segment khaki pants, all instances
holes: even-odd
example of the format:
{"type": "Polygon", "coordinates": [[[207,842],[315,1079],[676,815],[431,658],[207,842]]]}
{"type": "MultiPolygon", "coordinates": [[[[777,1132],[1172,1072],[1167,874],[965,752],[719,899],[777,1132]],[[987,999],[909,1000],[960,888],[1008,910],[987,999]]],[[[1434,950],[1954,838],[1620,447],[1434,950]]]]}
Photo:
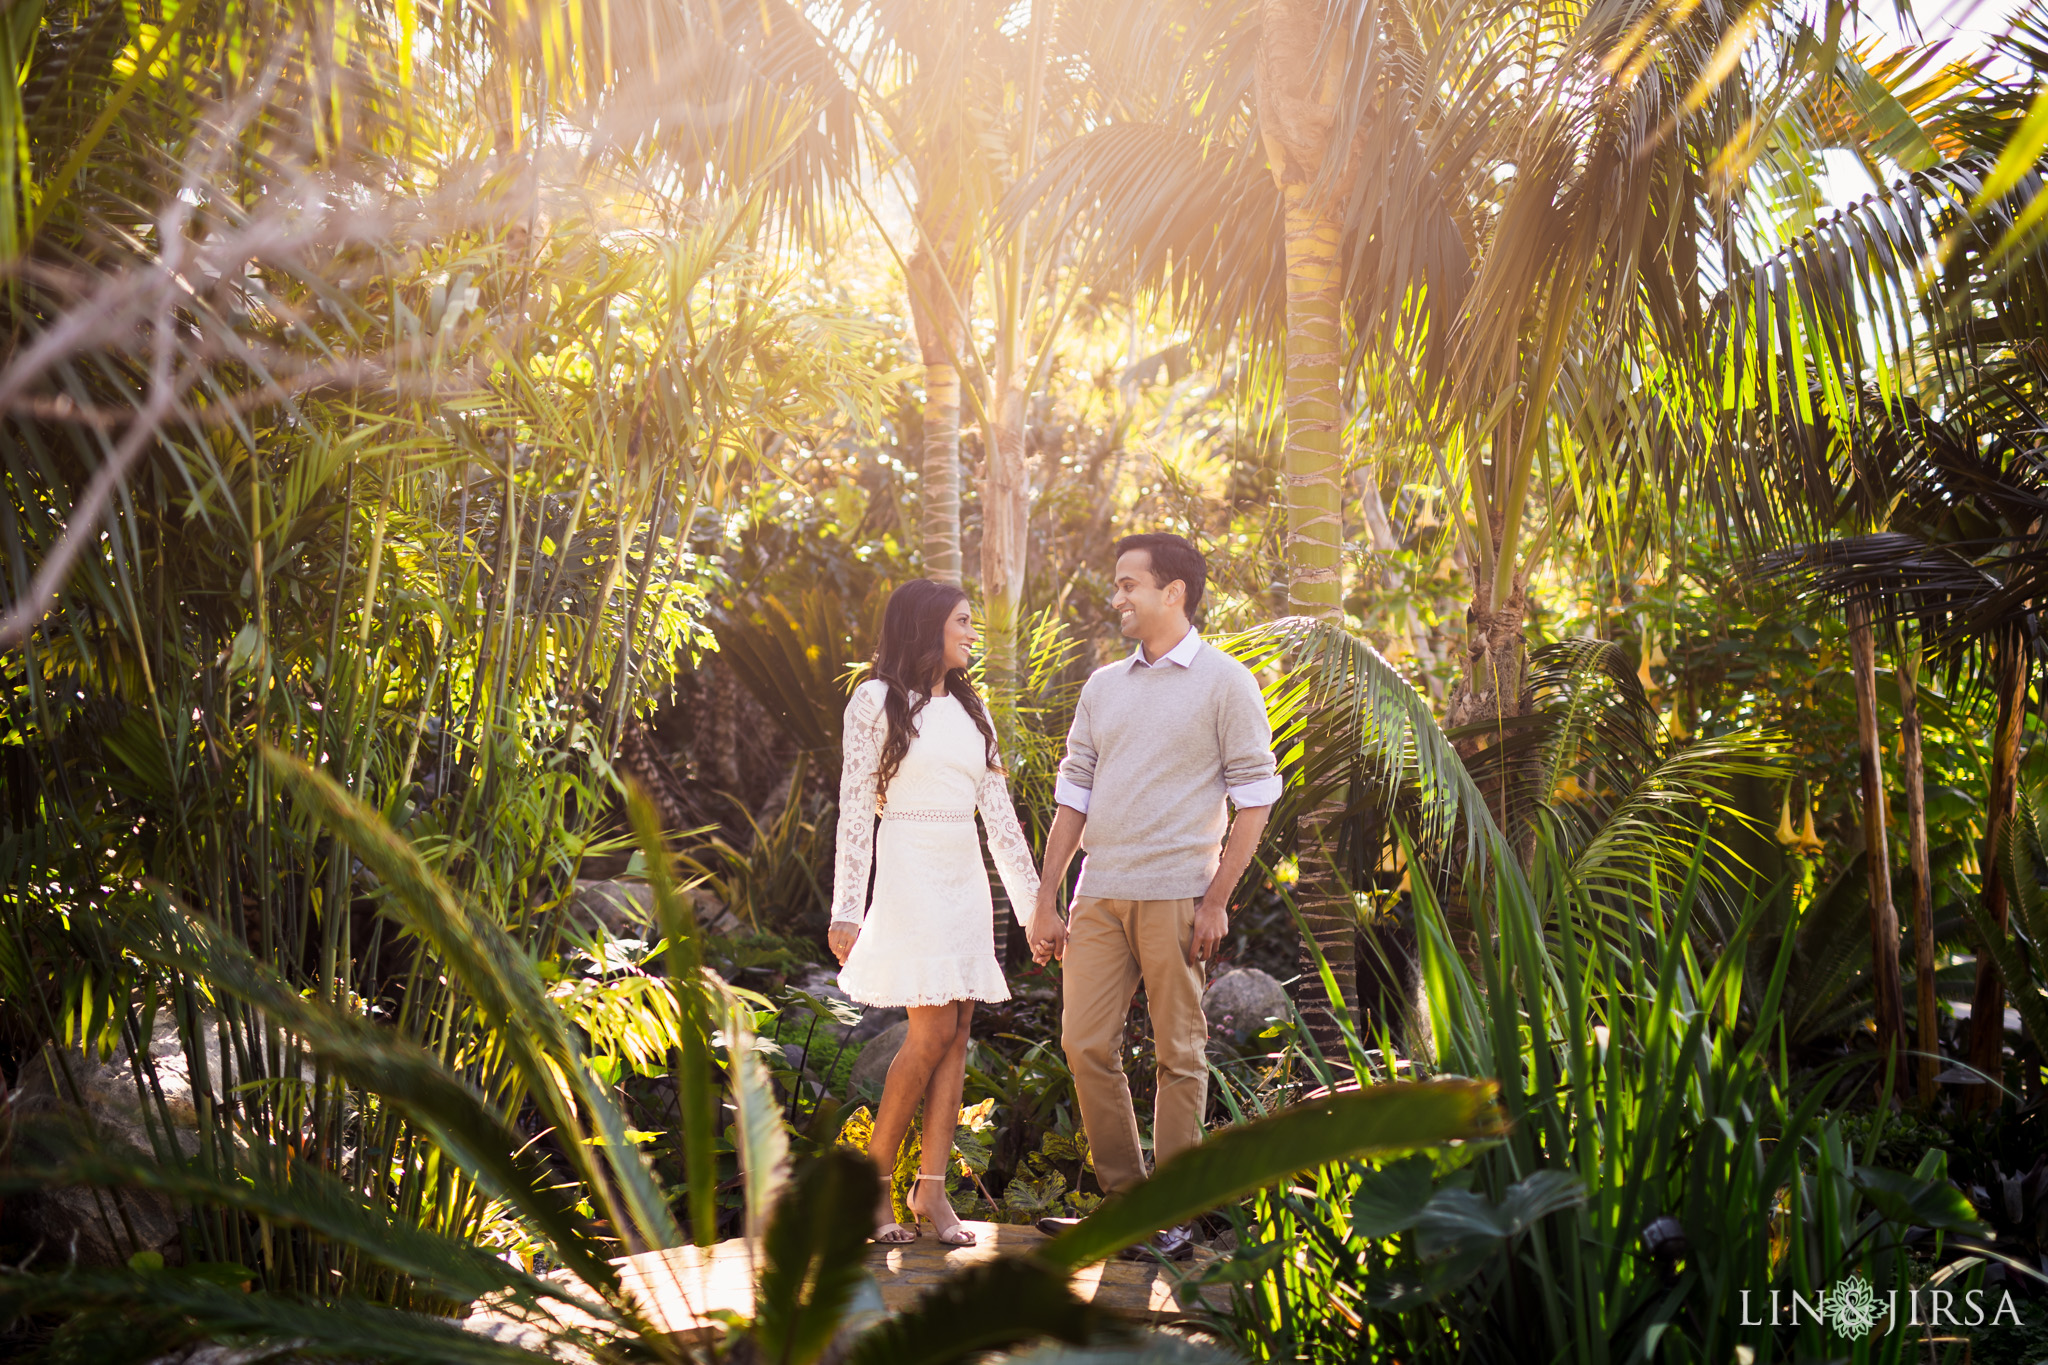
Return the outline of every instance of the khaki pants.
{"type": "Polygon", "coordinates": [[[1203,972],[1189,961],[1195,900],[1137,900],[1082,897],[1074,902],[1064,966],[1062,1046],[1071,1068],[1098,1182],[1106,1193],[1116,1193],[1142,1180],[1146,1173],[1130,1091],[1121,1060],[1125,1025],[1138,984],[1145,985],[1157,1056],[1154,1148],[1160,1164],[1201,1141],[1207,1094],[1206,1021],[1202,1007],[1203,972]]]}

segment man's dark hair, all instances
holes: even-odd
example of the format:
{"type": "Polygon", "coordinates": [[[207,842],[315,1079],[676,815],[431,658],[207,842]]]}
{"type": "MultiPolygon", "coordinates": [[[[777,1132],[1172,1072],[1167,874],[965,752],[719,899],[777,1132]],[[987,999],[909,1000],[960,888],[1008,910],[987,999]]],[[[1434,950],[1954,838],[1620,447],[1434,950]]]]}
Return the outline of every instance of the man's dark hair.
{"type": "Polygon", "coordinates": [[[1202,553],[1184,537],[1169,533],[1144,533],[1125,536],[1116,542],[1115,553],[1119,557],[1130,551],[1142,550],[1147,552],[1155,584],[1162,589],[1176,579],[1185,585],[1185,614],[1192,624],[1195,620],[1204,595],[1206,582],[1206,565],[1202,553]]]}

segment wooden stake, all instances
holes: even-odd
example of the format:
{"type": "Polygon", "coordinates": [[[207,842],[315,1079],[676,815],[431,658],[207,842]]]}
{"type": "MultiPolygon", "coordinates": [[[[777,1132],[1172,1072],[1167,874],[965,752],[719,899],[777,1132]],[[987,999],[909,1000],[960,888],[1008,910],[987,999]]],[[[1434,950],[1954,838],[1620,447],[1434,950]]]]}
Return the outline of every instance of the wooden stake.
{"type": "Polygon", "coordinates": [[[1904,1044],[1902,981],[1900,973],[1898,921],[1891,890],[1885,802],[1877,721],[1874,636],[1866,603],[1852,599],[1847,609],[1860,741],[1863,812],[1865,831],[1877,1030],[1882,1048],[1895,1054],[1904,1044]]]}
{"type": "Polygon", "coordinates": [[[1917,702],[1917,676],[1920,659],[1918,647],[1908,647],[1902,632],[1897,673],[1900,693],[1903,770],[1911,884],[1909,889],[1915,957],[1919,1097],[1924,1105],[1933,1105],[1937,1092],[1936,1077],[1940,1060],[1934,961],[1935,953],[1931,899],[1931,864],[1926,823],[1922,731],[1917,702]]]}
{"type": "MultiPolygon", "coordinates": [[[[1983,904],[1998,933],[2007,933],[2009,920],[2009,893],[2004,884],[2000,864],[2007,828],[2016,805],[2018,760],[2030,678],[2024,640],[2010,638],[1993,641],[1993,666],[1999,692],[1999,711],[1992,756],[1986,841],[1982,856],[1983,904]]],[[[2002,986],[1994,958],[1980,946],[1972,1004],[1969,1064],[1996,1083],[2003,1077],[2004,1006],[2002,986]]],[[[1974,1086],[1966,1107],[1988,1108],[1996,1102],[1997,1084],[1974,1086]]]]}

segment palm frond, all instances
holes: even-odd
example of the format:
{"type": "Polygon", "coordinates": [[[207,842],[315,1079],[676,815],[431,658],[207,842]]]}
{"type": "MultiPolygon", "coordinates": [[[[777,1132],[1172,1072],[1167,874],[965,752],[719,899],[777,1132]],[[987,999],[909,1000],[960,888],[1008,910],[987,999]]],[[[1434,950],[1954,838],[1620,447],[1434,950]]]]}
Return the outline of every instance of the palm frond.
{"type": "Polygon", "coordinates": [[[474,914],[388,825],[323,773],[280,751],[268,750],[265,761],[280,781],[342,837],[394,894],[389,908],[434,946],[516,1058],[529,1094],[562,1135],[580,1139],[588,1122],[602,1147],[605,1170],[600,1176],[581,1140],[571,1142],[571,1159],[590,1166],[585,1174],[591,1188],[619,1201],[612,1222],[648,1249],[677,1245],[682,1239],[642,1153],[626,1138],[624,1119],[614,1099],[592,1075],[582,1044],[547,1000],[531,960],[493,918],[474,914]]]}
{"type": "MultiPolygon", "coordinates": [[[[160,1313],[182,1331],[272,1342],[313,1340],[321,1351],[367,1360],[429,1360],[457,1365],[530,1365],[555,1358],[551,1353],[493,1339],[442,1319],[351,1299],[324,1301],[278,1294],[255,1294],[190,1273],[175,1271],[138,1272],[76,1270],[63,1276],[0,1272],[0,1315],[9,1320],[36,1313],[160,1313]]],[[[83,1358],[115,1365],[133,1355],[87,1356],[83,1358]]],[[[108,1344],[123,1352],[131,1344],[114,1335],[108,1344]]]]}
{"type": "Polygon", "coordinates": [[[1358,763],[1376,784],[1376,798],[1386,812],[1410,819],[1420,844],[1442,846],[1462,827],[1466,862],[1485,858],[1487,866],[1519,878],[1519,862],[1509,854],[1491,809],[1425,700],[1375,648],[1331,623],[1296,616],[1258,626],[1218,643],[1256,671],[1271,669],[1277,676],[1268,704],[1295,806],[1312,799],[1306,793],[1340,780],[1358,763]]]}
{"type": "Polygon", "coordinates": [[[1158,293],[1183,324],[1200,330],[1219,347],[1240,330],[1253,339],[1273,336],[1286,307],[1282,204],[1256,145],[1208,143],[1193,133],[1164,124],[1116,122],[1088,132],[1052,152],[1035,175],[1012,190],[1002,209],[1011,222],[1034,209],[1051,214],[1057,234],[1080,237],[1084,268],[1111,286],[1158,293]]]}
{"type": "Polygon", "coordinates": [[[13,1163],[1,1183],[16,1193],[68,1185],[152,1190],[189,1204],[247,1214],[279,1228],[302,1227],[361,1254],[367,1261],[415,1279],[430,1292],[460,1304],[495,1294],[531,1308],[550,1298],[604,1321],[618,1320],[610,1305],[528,1272],[473,1244],[394,1217],[390,1210],[375,1207],[330,1173],[288,1148],[251,1147],[236,1175],[227,1179],[189,1166],[181,1168],[95,1145],[90,1137],[66,1126],[45,1134],[17,1133],[13,1163]],[[25,1158],[35,1151],[52,1154],[48,1165],[25,1158]]]}
{"type": "Polygon", "coordinates": [[[616,1277],[593,1228],[524,1138],[499,1115],[484,1095],[424,1047],[360,1017],[344,1013],[325,1001],[304,997],[255,960],[246,949],[196,917],[166,913],[157,926],[156,942],[137,941],[130,948],[143,958],[184,973],[254,1007],[276,1027],[290,1031],[308,1051],[342,1076],[401,1109],[452,1159],[498,1197],[506,1200],[558,1249],[561,1259],[586,1282],[604,1291],[616,1288],[616,1277]]]}

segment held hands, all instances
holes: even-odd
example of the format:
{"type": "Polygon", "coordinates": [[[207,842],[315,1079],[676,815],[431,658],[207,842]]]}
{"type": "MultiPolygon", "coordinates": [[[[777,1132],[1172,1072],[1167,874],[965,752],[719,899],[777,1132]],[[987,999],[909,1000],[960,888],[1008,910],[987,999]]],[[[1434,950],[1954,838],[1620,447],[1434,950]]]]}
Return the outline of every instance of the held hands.
{"type": "Polygon", "coordinates": [[[1034,961],[1041,966],[1056,958],[1063,959],[1068,939],[1068,926],[1058,913],[1053,900],[1041,894],[1027,930],[1027,934],[1034,961]]]}
{"type": "Polygon", "coordinates": [[[843,967],[858,937],[860,929],[858,924],[843,921],[830,924],[828,931],[828,946],[843,967]]]}

